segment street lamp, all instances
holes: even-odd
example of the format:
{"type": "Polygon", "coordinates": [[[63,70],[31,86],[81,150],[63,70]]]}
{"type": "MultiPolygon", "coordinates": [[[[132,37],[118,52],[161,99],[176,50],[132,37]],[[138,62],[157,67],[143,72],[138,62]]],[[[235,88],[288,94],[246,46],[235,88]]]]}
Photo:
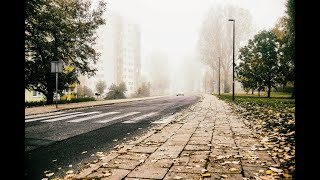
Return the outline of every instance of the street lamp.
{"type": "Polygon", "coordinates": [[[220,56],[219,58],[219,97],[220,95],[220,56]]]}
{"type": "Polygon", "coordinates": [[[234,56],[235,50],[234,52],[235,44],[235,20],[233,19],[229,19],[229,21],[233,21],[233,86],[232,84],[233,87],[232,92],[233,90],[232,94],[233,92],[232,99],[234,102],[234,84],[235,86],[234,81],[234,68],[235,64],[234,60],[234,56]]]}

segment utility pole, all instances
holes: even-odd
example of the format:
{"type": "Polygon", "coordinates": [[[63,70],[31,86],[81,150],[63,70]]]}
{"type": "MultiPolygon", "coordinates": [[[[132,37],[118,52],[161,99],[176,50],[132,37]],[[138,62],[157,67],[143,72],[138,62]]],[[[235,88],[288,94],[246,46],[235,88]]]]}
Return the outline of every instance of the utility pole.
{"type": "Polygon", "coordinates": [[[219,97],[220,95],[220,56],[219,59],[219,91],[218,89],[219,93],[219,97]]]}
{"type": "Polygon", "coordinates": [[[234,59],[235,50],[234,52],[235,46],[235,20],[233,19],[229,19],[229,21],[233,21],[233,82],[232,87],[233,85],[232,94],[232,99],[234,102],[234,84],[235,86],[234,77],[234,70],[235,66],[234,68],[235,64],[234,59]]]}

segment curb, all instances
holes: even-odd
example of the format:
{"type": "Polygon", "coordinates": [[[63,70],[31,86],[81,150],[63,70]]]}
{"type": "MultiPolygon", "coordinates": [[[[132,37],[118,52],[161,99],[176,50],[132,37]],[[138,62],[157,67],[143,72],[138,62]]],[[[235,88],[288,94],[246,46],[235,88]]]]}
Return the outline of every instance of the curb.
{"type": "Polygon", "coordinates": [[[169,96],[171,95],[166,95],[164,96],[158,96],[152,97],[148,97],[144,99],[135,99],[137,100],[128,99],[127,101],[115,102],[107,102],[102,104],[86,105],[78,107],[63,108],[61,109],[53,110],[48,112],[44,112],[34,113],[26,115],[24,116],[29,116],[33,115],[44,114],[53,112],[57,112],[65,110],[77,109],[86,108],[91,108],[101,106],[117,104],[126,103],[130,102],[141,101],[145,100],[161,98],[164,97],[169,96]]]}

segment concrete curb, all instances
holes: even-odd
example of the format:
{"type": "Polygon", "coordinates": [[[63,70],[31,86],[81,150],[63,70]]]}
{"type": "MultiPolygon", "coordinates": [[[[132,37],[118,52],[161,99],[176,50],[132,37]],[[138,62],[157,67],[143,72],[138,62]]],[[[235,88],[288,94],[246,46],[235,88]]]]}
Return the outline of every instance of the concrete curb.
{"type": "MultiPolygon", "coordinates": [[[[141,101],[145,100],[154,99],[170,96],[171,95],[167,95],[163,96],[158,96],[142,98],[126,99],[122,99],[117,102],[107,102],[110,101],[114,101],[112,100],[108,100],[104,103],[99,104],[87,105],[83,104],[83,106],[71,107],[69,107],[58,109],[49,110],[45,111],[45,108],[51,108],[47,106],[38,107],[34,107],[32,108],[37,108],[41,109],[42,107],[43,111],[34,113],[26,113],[26,110],[31,108],[25,108],[25,116],[29,116],[33,115],[44,114],[49,113],[62,111],[67,110],[76,109],[87,108],[91,108],[101,106],[117,104],[130,102],[141,101]]],[[[87,102],[80,102],[80,103],[76,103],[66,104],[71,106],[75,104],[77,105],[81,105],[81,103],[85,103],[87,102]]],[[[91,101],[93,102],[97,102],[98,103],[102,101],[91,101]]],[[[117,101],[116,99],[115,101],[117,101]]]]}

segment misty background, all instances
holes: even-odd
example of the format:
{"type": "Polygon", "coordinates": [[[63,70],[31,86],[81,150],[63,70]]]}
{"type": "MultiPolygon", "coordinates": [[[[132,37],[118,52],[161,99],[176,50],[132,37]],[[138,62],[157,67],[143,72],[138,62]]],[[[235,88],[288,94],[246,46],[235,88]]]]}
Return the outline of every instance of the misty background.
{"type": "MultiPolygon", "coordinates": [[[[235,20],[235,32],[236,36],[235,49],[235,63],[238,64],[237,55],[238,49],[246,44],[253,35],[262,30],[274,27],[279,18],[285,14],[285,0],[210,0],[173,0],[108,0],[105,14],[106,24],[98,30],[98,40],[96,48],[101,54],[99,58],[97,77],[102,70],[111,73],[105,73],[104,78],[108,87],[114,82],[115,76],[113,71],[114,67],[113,61],[111,56],[112,50],[106,42],[113,38],[112,29],[114,17],[120,17],[131,23],[136,25],[140,34],[140,60],[141,64],[140,78],[140,82],[150,83],[150,91],[151,95],[159,95],[175,93],[179,91],[190,92],[200,92],[209,93],[218,91],[218,80],[219,56],[220,58],[221,92],[228,92],[232,91],[232,23],[227,20],[231,18],[235,20]]],[[[242,91],[240,83],[236,82],[235,87],[236,92],[242,91]]],[[[89,86],[93,87],[96,82],[92,82],[89,86]]]]}

